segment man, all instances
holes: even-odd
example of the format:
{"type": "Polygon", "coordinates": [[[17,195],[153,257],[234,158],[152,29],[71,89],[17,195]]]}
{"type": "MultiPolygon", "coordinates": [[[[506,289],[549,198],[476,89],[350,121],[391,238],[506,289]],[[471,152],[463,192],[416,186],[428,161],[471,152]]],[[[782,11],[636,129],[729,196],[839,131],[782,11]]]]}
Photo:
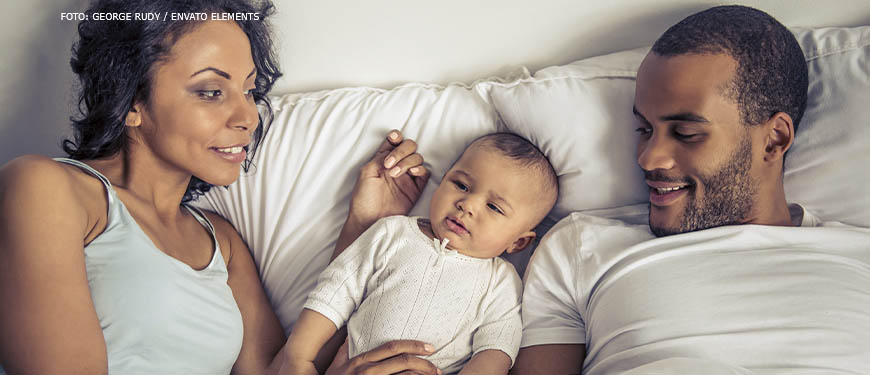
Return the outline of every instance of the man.
{"type": "Polygon", "coordinates": [[[649,187],[648,227],[576,213],[556,224],[537,249],[527,274],[523,305],[524,338],[513,374],[682,373],[724,374],[771,373],[870,373],[870,230],[833,223],[823,223],[799,206],[786,203],[782,179],[784,157],[792,143],[807,101],[807,67],[798,43],[784,26],[762,11],[740,6],[720,6],[692,15],[664,32],[642,63],[637,74],[634,112],[640,124],[637,157],[649,187]]]}

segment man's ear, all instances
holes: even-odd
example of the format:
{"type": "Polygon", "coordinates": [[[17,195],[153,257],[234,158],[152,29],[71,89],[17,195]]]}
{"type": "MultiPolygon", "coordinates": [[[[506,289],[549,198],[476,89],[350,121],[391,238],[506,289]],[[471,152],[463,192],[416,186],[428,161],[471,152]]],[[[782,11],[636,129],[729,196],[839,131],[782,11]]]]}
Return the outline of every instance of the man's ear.
{"type": "Polygon", "coordinates": [[[790,116],[782,111],[775,114],[763,125],[766,133],[765,138],[764,161],[768,162],[783,158],[783,156],[791,146],[794,140],[794,129],[793,122],[790,116]]]}
{"type": "Polygon", "coordinates": [[[511,254],[519,252],[525,249],[536,237],[536,233],[533,231],[529,231],[522,234],[506,249],[506,253],[511,254]]]}
{"type": "Polygon", "coordinates": [[[142,124],[143,106],[140,102],[135,102],[131,108],[125,118],[125,126],[132,127],[137,127],[142,124]]]}

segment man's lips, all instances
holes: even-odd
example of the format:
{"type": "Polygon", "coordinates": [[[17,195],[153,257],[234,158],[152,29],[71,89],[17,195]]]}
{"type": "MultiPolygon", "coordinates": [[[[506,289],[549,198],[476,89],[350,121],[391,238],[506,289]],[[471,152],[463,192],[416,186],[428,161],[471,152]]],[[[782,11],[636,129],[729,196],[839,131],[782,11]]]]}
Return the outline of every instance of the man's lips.
{"type": "Polygon", "coordinates": [[[465,234],[469,233],[460,219],[452,217],[448,217],[444,220],[449,230],[455,233],[460,234],[465,234]]]}
{"type": "Polygon", "coordinates": [[[671,204],[683,196],[687,194],[688,190],[692,185],[684,182],[668,182],[651,180],[647,179],[646,182],[649,187],[650,192],[649,195],[650,203],[655,206],[666,206],[671,204]]]}

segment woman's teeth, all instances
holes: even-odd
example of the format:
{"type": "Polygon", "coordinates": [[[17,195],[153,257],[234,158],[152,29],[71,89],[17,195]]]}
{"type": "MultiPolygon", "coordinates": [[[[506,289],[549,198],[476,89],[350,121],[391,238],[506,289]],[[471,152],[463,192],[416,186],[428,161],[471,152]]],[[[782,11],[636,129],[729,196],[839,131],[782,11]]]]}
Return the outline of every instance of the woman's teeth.
{"type": "Polygon", "coordinates": [[[217,148],[217,151],[224,153],[230,153],[234,154],[239,153],[243,150],[243,147],[239,146],[235,147],[221,148],[217,148]]]}

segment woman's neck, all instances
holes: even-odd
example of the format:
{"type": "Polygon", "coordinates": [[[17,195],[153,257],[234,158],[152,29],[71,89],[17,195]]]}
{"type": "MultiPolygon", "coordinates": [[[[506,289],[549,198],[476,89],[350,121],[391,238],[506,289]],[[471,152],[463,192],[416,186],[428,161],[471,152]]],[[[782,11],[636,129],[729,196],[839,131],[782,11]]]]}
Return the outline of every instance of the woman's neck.
{"type": "Polygon", "coordinates": [[[161,161],[148,151],[137,151],[135,147],[130,147],[128,151],[123,151],[109,158],[88,161],[92,166],[105,175],[116,189],[122,190],[144,205],[151,206],[159,216],[172,218],[178,215],[180,205],[192,176],[170,167],[167,163],[161,161]]]}

